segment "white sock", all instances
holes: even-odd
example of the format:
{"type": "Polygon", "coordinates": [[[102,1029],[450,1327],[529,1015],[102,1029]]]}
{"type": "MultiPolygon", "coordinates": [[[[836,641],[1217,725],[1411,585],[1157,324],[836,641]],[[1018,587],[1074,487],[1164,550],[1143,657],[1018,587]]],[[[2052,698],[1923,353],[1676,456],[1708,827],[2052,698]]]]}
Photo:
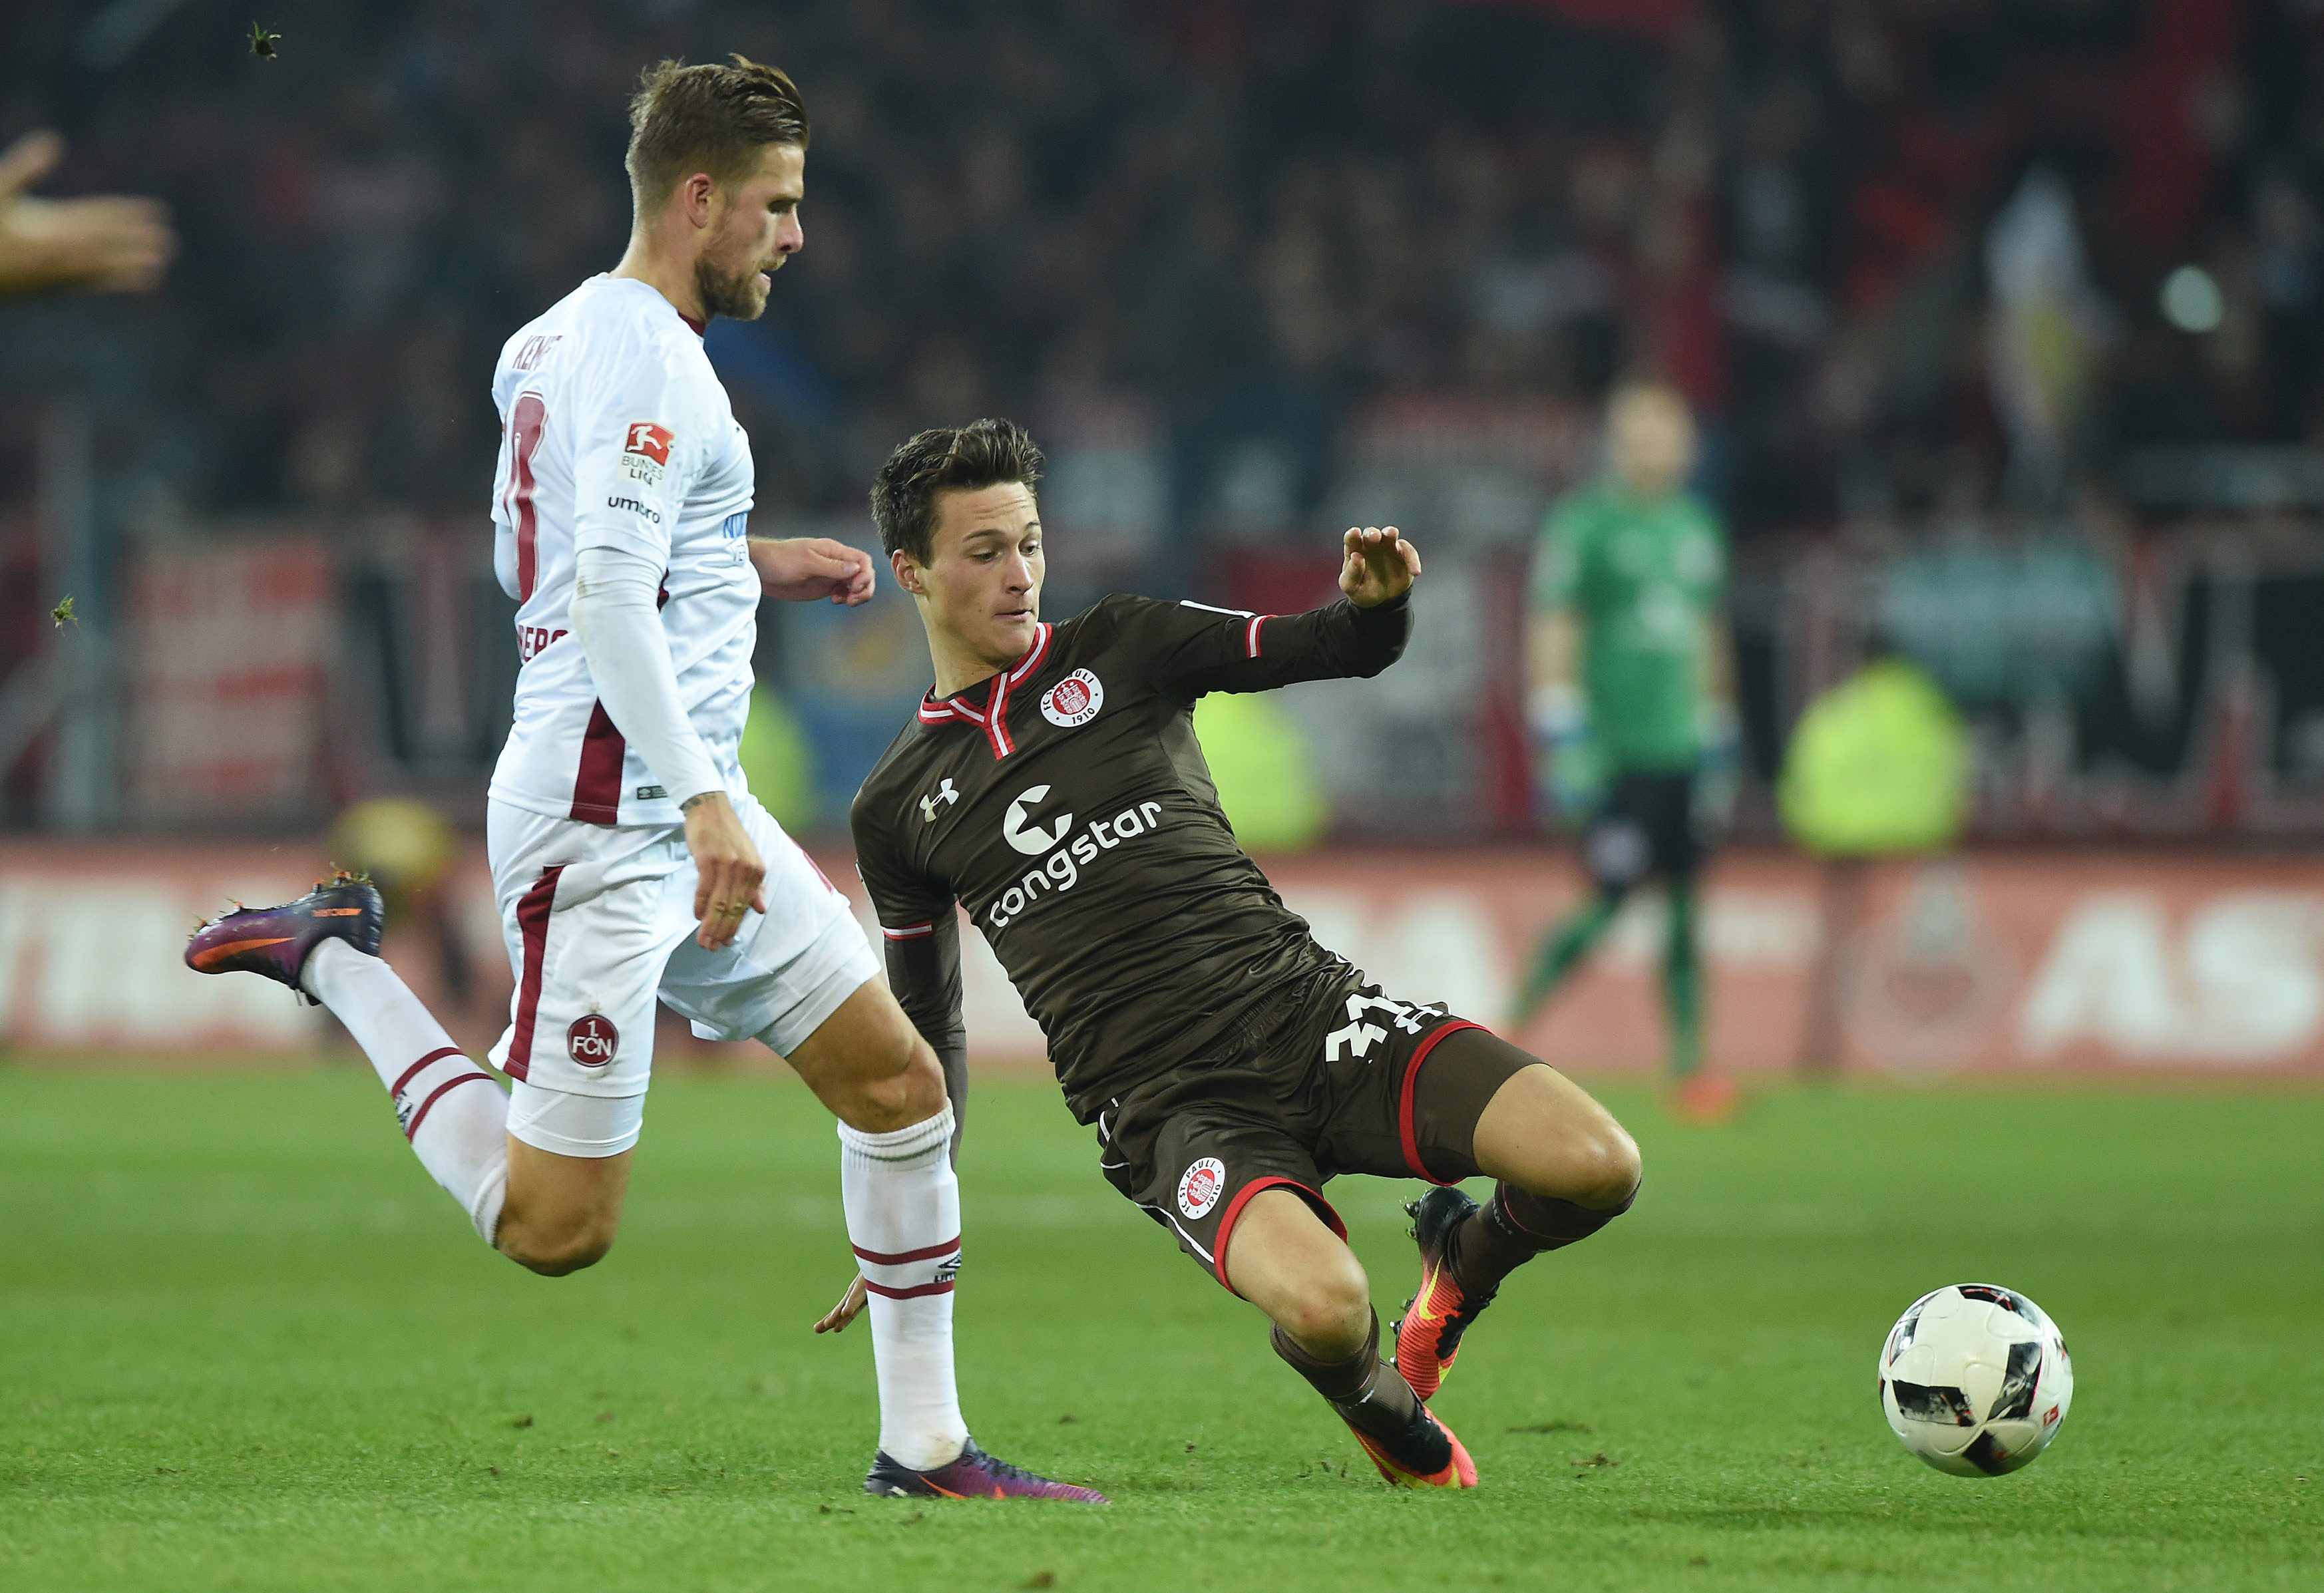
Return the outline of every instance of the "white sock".
{"type": "Polygon", "coordinates": [[[488,1073],[465,1055],[388,963],[337,939],[324,942],[309,955],[301,977],[302,986],[340,1020],[364,1052],[393,1100],[397,1119],[426,1170],[458,1202],[485,1242],[492,1243],[505,1195],[508,1170],[506,1141],[507,1094],[488,1073]]]}
{"type": "Polygon", "coordinates": [[[847,1228],[867,1289],[881,1412],[880,1449],[913,1470],[935,1469],[957,1459],[969,1436],[956,1396],[952,1338],[954,1279],[959,1268],[961,1227],[957,1181],[948,1156],[953,1120],[948,1104],[936,1117],[889,1134],[865,1134],[840,1123],[843,1197],[847,1228]]]}

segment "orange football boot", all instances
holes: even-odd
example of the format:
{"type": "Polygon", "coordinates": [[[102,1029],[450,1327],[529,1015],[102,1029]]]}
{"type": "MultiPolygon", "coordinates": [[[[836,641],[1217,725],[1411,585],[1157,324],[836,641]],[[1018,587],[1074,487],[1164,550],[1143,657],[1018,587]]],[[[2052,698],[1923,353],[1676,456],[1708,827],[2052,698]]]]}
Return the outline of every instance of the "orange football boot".
{"type": "Polygon", "coordinates": [[[1459,1438],[1424,1404],[1412,1426],[1391,1440],[1383,1440],[1350,1425],[1350,1429],[1386,1481],[1394,1486],[1410,1488],[1470,1488],[1479,1485],[1475,1464],[1459,1438]]]}
{"type": "Polygon", "coordinates": [[[1495,1290],[1471,1295],[1457,1282],[1446,1260],[1452,1232],[1480,1207],[1457,1187],[1441,1186],[1405,1206],[1415,1223],[1410,1234],[1418,1245],[1423,1270],[1421,1287],[1406,1306],[1406,1314],[1392,1325],[1397,1369],[1424,1402],[1434,1397],[1454,1363],[1464,1332],[1494,1297],[1495,1290]]]}

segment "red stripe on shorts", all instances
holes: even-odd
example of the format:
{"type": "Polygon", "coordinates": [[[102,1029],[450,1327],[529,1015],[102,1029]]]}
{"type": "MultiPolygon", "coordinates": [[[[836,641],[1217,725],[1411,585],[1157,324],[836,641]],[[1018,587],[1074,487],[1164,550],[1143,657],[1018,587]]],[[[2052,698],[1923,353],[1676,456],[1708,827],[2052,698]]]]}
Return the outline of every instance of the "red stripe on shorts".
{"type": "Polygon", "coordinates": [[[1213,1263],[1219,1282],[1231,1293],[1235,1292],[1228,1278],[1226,1266],[1231,1228],[1250,1198],[1266,1188],[1282,1186],[1298,1190],[1343,1242],[1348,1237],[1343,1221],[1320,1192],[1290,1178],[1276,1175],[1259,1177],[1243,1186],[1228,1203],[1218,1228],[1213,1263]]]}
{"type": "Polygon", "coordinates": [[[545,961],[545,944],[556,887],[564,865],[547,868],[520,900],[515,912],[524,949],[517,1003],[504,1072],[512,1079],[524,1080],[528,1075],[545,961]]]}
{"type": "Polygon", "coordinates": [[[1416,1083],[1420,1067],[1439,1043],[1452,1034],[1464,1030],[1482,1030],[1485,1026],[1468,1020],[1452,1020],[1437,1028],[1423,1040],[1407,1065],[1399,1092],[1398,1120],[1402,1149],[1409,1169],[1416,1176],[1438,1185],[1454,1182],[1437,1178],[1425,1168],[1419,1155],[1414,1114],[1416,1083]]]}
{"type": "Polygon", "coordinates": [[[955,1286],[954,1282],[949,1280],[902,1289],[892,1288],[864,1279],[864,1287],[871,1293],[892,1299],[908,1299],[954,1292],[955,1286]]]}

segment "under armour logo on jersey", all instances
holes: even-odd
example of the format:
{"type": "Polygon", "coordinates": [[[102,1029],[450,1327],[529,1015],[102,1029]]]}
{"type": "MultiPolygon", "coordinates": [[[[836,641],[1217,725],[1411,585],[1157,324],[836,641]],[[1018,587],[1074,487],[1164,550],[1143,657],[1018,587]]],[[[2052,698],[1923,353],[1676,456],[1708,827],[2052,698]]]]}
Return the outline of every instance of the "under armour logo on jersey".
{"type": "Polygon", "coordinates": [[[941,782],[939,788],[935,794],[919,798],[919,805],[924,815],[924,822],[933,823],[936,816],[937,803],[954,804],[959,800],[959,793],[954,789],[953,778],[945,778],[941,782]]]}

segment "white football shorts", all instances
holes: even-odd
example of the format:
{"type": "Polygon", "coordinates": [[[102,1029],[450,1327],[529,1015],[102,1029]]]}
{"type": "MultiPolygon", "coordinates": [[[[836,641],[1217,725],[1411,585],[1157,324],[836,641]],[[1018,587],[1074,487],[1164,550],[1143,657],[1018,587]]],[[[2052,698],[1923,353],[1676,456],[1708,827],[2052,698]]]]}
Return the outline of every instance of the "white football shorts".
{"type": "Polygon", "coordinates": [[[600,826],[489,802],[486,845],[514,980],[511,1025],[489,1054],[512,1082],[509,1131],[522,1142],[559,1155],[604,1157],[636,1144],[650,1077],[657,1000],[688,1019],[696,1036],[724,1042],[756,1037],[786,1056],[880,969],[849,902],[753,797],[739,798],[736,810],[764,862],[767,913],[748,912],[731,944],[707,952],[695,941],[697,875],[679,826],[600,826]]]}

